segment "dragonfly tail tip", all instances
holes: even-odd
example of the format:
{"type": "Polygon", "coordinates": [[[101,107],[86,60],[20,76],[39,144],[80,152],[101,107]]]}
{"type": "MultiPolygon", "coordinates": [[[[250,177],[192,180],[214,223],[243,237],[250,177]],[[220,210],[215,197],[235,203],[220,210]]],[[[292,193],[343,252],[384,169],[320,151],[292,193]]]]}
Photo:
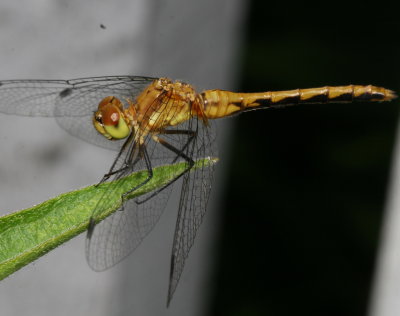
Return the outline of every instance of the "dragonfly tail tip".
{"type": "Polygon", "coordinates": [[[395,99],[398,97],[395,91],[387,89],[386,90],[386,95],[385,102],[386,100],[389,101],[395,99]]]}

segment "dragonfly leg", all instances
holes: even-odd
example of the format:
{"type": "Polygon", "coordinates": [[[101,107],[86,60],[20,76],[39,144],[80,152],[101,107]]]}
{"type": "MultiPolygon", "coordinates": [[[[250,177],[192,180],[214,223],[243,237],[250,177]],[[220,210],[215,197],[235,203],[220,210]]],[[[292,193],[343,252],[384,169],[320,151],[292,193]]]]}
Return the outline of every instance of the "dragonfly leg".
{"type": "MultiPolygon", "coordinates": [[[[144,199],[142,200],[136,200],[136,204],[141,204],[147,201],[155,196],[160,192],[165,189],[176,181],[193,167],[194,163],[193,159],[185,154],[184,152],[183,154],[183,149],[178,149],[173,146],[163,139],[158,137],[158,136],[153,135],[153,139],[157,142],[165,147],[171,151],[177,154],[177,158],[175,158],[173,162],[175,162],[179,156],[180,157],[181,157],[187,161],[188,165],[188,167],[180,174],[164,186],[154,192],[144,199]]],[[[186,131],[185,129],[184,133],[178,133],[181,134],[185,134],[192,135],[189,139],[188,141],[183,148],[186,148],[190,142],[191,142],[195,135],[195,132],[191,131],[186,131]]],[[[175,133],[168,133],[171,134],[178,134],[176,130],[175,133]]]]}
{"type": "Polygon", "coordinates": [[[104,175],[100,182],[96,185],[98,185],[104,182],[109,179],[112,175],[114,175],[118,173],[122,173],[131,167],[130,165],[126,165],[125,163],[125,166],[116,170],[111,171],[104,175]]]}
{"type": "MultiPolygon", "coordinates": [[[[112,175],[121,172],[120,178],[125,175],[125,171],[131,169],[136,163],[142,159],[144,159],[148,173],[148,175],[146,179],[138,185],[132,188],[128,191],[121,195],[122,200],[124,201],[127,195],[133,192],[144,185],[151,180],[153,176],[153,172],[150,160],[145,146],[140,146],[139,150],[140,154],[136,156],[135,160],[132,163],[124,162],[125,166],[119,169],[111,171],[103,177],[102,181],[98,185],[104,181],[112,175]]],[[[95,217],[91,217],[89,223],[87,236],[89,240],[93,233],[96,223],[95,217]]],[[[122,203],[122,207],[118,210],[124,211],[124,203],[122,203]]],[[[130,156],[132,160],[136,155],[132,154],[130,156]]],[[[115,163],[114,163],[110,170],[114,169],[115,163]]],[[[118,154],[118,158],[122,155],[118,154]]]]}
{"type": "MultiPolygon", "coordinates": [[[[111,176],[121,172],[121,173],[126,170],[134,164],[140,159],[138,159],[133,163],[127,163],[125,160],[124,166],[115,170],[114,169],[117,163],[124,152],[128,149],[129,145],[131,145],[132,139],[134,136],[132,132],[131,134],[124,143],[121,148],[118,154],[108,172],[103,177],[97,185],[98,185],[108,180],[111,176]]],[[[135,144],[132,145],[135,146],[135,144]]]]}
{"type": "Polygon", "coordinates": [[[147,183],[151,180],[153,176],[153,172],[150,159],[149,157],[146,149],[145,146],[141,146],[140,150],[141,152],[141,154],[139,158],[138,156],[136,159],[134,163],[134,164],[139,160],[143,157],[144,161],[145,161],[146,167],[148,174],[147,178],[138,185],[132,188],[128,191],[126,192],[122,195],[123,199],[129,194],[133,192],[147,183]]]}
{"type": "MultiPolygon", "coordinates": [[[[183,135],[188,135],[188,140],[186,143],[177,154],[176,158],[171,162],[174,163],[175,163],[179,157],[184,157],[181,155],[188,146],[190,144],[197,134],[195,131],[189,130],[165,130],[161,132],[161,134],[170,135],[178,134],[183,135]]],[[[176,151],[172,150],[172,151],[176,153],[176,151]]],[[[167,147],[167,148],[171,150],[171,149],[167,147]]]]}

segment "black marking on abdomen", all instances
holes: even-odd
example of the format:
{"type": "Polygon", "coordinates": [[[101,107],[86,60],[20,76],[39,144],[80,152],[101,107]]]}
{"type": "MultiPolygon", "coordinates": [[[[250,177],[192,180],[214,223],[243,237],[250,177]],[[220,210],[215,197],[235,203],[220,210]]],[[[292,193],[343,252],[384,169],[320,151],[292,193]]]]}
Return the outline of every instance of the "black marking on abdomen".
{"type": "Polygon", "coordinates": [[[354,94],[352,93],[344,93],[340,95],[335,97],[331,97],[329,98],[329,102],[349,102],[353,101],[354,97],[354,94]]]}
{"type": "Polygon", "coordinates": [[[300,99],[299,95],[295,95],[297,96],[293,96],[287,97],[277,101],[272,101],[271,99],[271,103],[274,104],[278,105],[283,104],[299,104],[301,102],[300,99]]]}
{"type": "Polygon", "coordinates": [[[276,107],[288,105],[296,105],[301,103],[305,101],[300,100],[300,96],[296,95],[297,96],[291,96],[277,100],[273,100],[269,98],[263,98],[257,99],[252,103],[254,104],[258,104],[259,108],[268,107],[276,107]]]}
{"type": "Polygon", "coordinates": [[[377,101],[386,99],[384,94],[380,92],[376,92],[370,93],[367,92],[355,97],[356,100],[359,101],[368,101],[372,100],[377,101]]]}
{"type": "Polygon", "coordinates": [[[328,102],[328,98],[327,94],[317,94],[309,98],[301,100],[300,101],[299,103],[324,103],[328,102]]]}
{"type": "Polygon", "coordinates": [[[240,109],[244,109],[245,107],[242,101],[235,101],[237,102],[233,102],[229,103],[239,108],[240,109]]]}

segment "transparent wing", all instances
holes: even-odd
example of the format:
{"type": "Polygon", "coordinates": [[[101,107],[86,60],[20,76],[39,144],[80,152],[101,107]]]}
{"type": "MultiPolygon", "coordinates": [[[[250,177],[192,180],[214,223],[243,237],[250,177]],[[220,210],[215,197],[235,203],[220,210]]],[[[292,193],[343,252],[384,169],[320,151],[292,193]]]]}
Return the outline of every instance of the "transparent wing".
{"type": "MultiPolygon", "coordinates": [[[[137,248],[150,231],[154,228],[160,217],[169,198],[172,186],[170,186],[146,202],[137,204],[138,200],[130,200],[125,202],[123,207],[95,226],[93,231],[87,240],[86,247],[86,255],[89,266],[96,271],[102,271],[108,269],[122,260],[137,248]]],[[[104,196],[105,200],[112,193],[108,193],[104,196]]],[[[132,171],[128,170],[126,174],[132,171]]]]}
{"type": "MultiPolygon", "coordinates": [[[[157,192],[152,192],[133,200],[126,201],[122,208],[89,230],[86,246],[86,254],[89,265],[95,270],[104,270],[118,263],[138,247],[147,234],[151,231],[159,219],[166,205],[173,185],[170,185],[157,192]]],[[[181,156],[155,141],[147,134],[144,145],[135,144],[130,138],[122,148],[110,171],[114,175],[112,179],[119,179],[135,171],[144,170],[149,174],[154,166],[169,164],[186,160],[181,156]]],[[[98,222],[102,212],[108,205],[109,197],[120,191],[118,187],[126,183],[122,180],[114,191],[107,191],[98,202],[92,214],[93,222],[98,222]]],[[[179,134],[168,135],[168,142],[179,151],[188,142],[188,134],[179,134]]],[[[174,116],[177,110],[172,99],[161,100],[167,104],[164,115],[174,116]]],[[[133,135],[131,139],[138,139],[140,135],[133,135]]],[[[179,131],[178,128],[173,127],[168,130],[179,131]]]]}
{"type": "MultiPolygon", "coordinates": [[[[214,166],[206,166],[187,173],[183,177],[182,188],[172,250],[170,275],[168,296],[167,300],[168,304],[172,298],[177,286],[184,267],[185,261],[193,244],[197,232],[202,222],[207,206],[210,194],[211,186],[213,180],[214,166]]],[[[186,151],[193,159],[208,157],[216,157],[217,153],[215,141],[215,130],[210,126],[204,126],[202,122],[194,119],[189,124],[189,129],[195,130],[197,135],[186,151]]]]}
{"type": "Polygon", "coordinates": [[[92,116],[94,111],[96,111],[98,104],[104,97],[111,95],[116,96],[123,102],[128,98],[133,99],[150,83],[156,78],[149,77],[127,76],[110,76],[106,77],[97,77],[67,80],[16,80],[0,81],[0,113],[30,116],[34,116],[55,117],[59,125],[69,133],[88,142],[99,146],[116,150],[122,145],[119,141],[113,142],[109,141],[97,133],[93,127],[92,122],[92,116]]]}
{"type": "MultiPolygon", "coordinates": [[[[46,116],[55,117],[59,125],[71,134],[88,142],[111,149],[121,149],[110,171],[114,179],[120,179],[134,171],[147,170],[150,178],[151,170],[154,166],[184,161],[190,166],[190,159],[194,159],[215,156],[213,131],[195,117],[176,127],[171,127],[159,134],[169,146],[163,146],[146,135],[144,144],[135,144],[132,136],[125,144],[120,141],[110,142],[97,133],[92,125],[92,116],[99,103],[104,97],[112,95],[124,102],[126,98],[133,99],[149,84],[156,78],[146,77],[119,76],[121,77],[98,77],[68,80],[20,80],[0,81],[0,113],[30,116],[46,116]]],[[[140,204],[138,200],[127,200],[121,209],[95,226],[88,236],[86,252],[89,265],[96,270],[104,270],[119,262],[137,247],[158,221],[169,197],[172,186],[167,186],[161,190],[140,198],[146,202],[140,204]]],[[[171,260],[171,269],[168,302],[170,301],[178,283],[186,259],[206,210],[213,176],[213,167],[208,166],[183,174],[181,195],[171,260]]],[[[105,193],[94,209],[92,217],[95,220],[114,191],[105,193]]],[[[174,116],[177,110],[172,99],[164,99],[160,102],[167,102],[165,115],[174,116]]],[[[120,185],[125,184],[122,179],[120,185]]]]}

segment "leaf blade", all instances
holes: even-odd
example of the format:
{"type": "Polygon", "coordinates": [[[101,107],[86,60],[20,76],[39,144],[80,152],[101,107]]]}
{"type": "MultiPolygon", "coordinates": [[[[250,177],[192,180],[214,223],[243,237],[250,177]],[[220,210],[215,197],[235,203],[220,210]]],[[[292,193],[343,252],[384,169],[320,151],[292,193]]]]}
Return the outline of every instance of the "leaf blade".
{"type": "MultiPolygon", "coordinates": [[[[53,249],[72,238],[85,231],[88,227],[91,214],[98,201],[102,196],[105,190],[114,190],[115,193],[102,214],[101,219],[105,218],[117,210],[122,203],[121,195],[130,188],[135,186],[147,176],[147,171],[140,171],[116,181],[103,183],[97,186],[93,185],[74,191],[62,194],[30,208],[22,210],[0,217],[0,280],[1,280],[53,249]],[[120,181],[125,183],[119,186],[120,181]]],[[[181,162],[176,164],[157,167],[153,169],[153,179],[131,194],[126,198],[130,199],[162,187],[184,171],[187,163],[181,162]]],[[[203,168],[215,163],[218,159],[210,158],[196,160],[193,168],[203,168]]]]}

